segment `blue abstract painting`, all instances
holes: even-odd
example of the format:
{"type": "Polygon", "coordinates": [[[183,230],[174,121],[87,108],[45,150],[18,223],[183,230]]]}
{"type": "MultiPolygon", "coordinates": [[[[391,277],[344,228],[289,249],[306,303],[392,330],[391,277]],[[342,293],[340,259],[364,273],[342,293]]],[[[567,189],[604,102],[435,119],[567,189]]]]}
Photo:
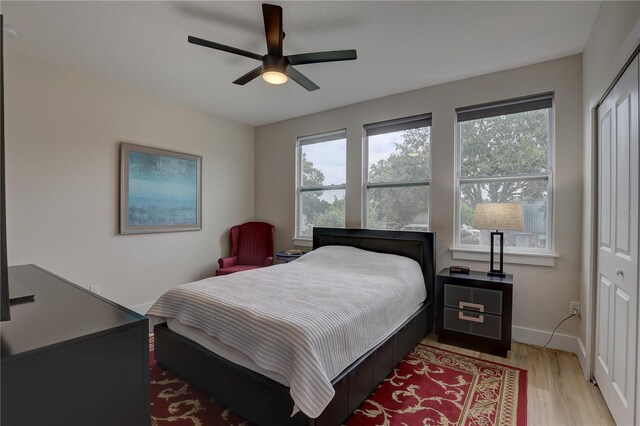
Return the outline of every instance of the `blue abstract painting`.
{"type": "Polygon", "coordinates": [[[128,151],[129,174],[128,183],[128,226],[196,225],[198,218],[198,165],[196,160],[185,159],[133,151],[128,151]]]}

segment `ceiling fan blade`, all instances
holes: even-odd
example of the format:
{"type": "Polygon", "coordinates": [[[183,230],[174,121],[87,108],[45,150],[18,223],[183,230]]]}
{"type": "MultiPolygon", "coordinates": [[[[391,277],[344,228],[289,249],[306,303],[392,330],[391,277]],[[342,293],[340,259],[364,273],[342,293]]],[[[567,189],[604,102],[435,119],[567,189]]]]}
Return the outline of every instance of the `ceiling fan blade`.
{"type": "Polygon", "coordinates": [[[247,83],[256,78],[262,74],[262,66],[259,66],[232,82],[235,84],[242,85],[248,84],[247,83]]]}
{"type": "Polygon", "coordinates": [[[322,52],[308,53],[295,55],[291,55],[287,57],[291,65],[298,65],[316,63],[331,62],[353,60],[357,59],[357,52],[353,49],[348,50],[330,51],[322,52]]]}
{"type": "Polygon", "coordinates": [[[188,42],[194,44],[218,50],[224,51],[230,53],[239,55],[258,60],[262,60],[262,56],[251,52],[236,48],[217,43],[207,40],[199,38],[192,36],[188,36],[188,42]]]}
{"type": "Polygon", "coordinates": [[[287,73],[288,77],[295,81],[295,82],[299,84],[309,91],[313,91],[319,89],[317,85],[293,67],[289,65],[287,68],[287,73]]]}
{"type": "Polygon", "coordinates": [[[264,3],[262,5],[266,39],[268,53],[271,55],[277,55],[281,56],[283,51],[282,47],[283,43],[283,31],[282,16],[283,18],[282,8],[279,6],[264,3]]]}

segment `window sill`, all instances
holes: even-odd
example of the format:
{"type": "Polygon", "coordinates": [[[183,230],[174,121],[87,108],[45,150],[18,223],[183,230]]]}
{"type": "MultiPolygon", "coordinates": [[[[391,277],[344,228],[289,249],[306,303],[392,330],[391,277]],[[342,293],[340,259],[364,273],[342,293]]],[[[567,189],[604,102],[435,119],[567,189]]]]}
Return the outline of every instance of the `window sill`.
{"type": "Polygon", "coordinates": [[[294,246],[307,247],[311,247],[313,246],[311,238],[303,238],[296,237],[292,238],[294,245],[294,246]]]}
{"type": "MultiPolygon", "coordinates": [[[[559,255],[555,253],[527,252],[504,252],[504,264],[516,264],[542,266],[546,266],[551,267],[555,266],[555,262],[559,255]]],[[[490,254],[488,249],[476,249],[455,247],[450,249],[453,255],[453,259],[480,261],[488,262],[490,254]]]]}

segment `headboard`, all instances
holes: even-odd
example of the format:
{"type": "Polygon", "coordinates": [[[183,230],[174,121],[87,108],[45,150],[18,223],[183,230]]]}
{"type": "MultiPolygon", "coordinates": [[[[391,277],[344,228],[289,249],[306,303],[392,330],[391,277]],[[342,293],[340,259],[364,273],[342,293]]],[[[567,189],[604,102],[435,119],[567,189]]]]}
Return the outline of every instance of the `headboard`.
{"type": "Polygon", "coordinates": [[[418,262],[423,272],[427,296],[425,303],[433,303],[435,296],[435,233],[429,232],[394,231],[362,229],[313,227],[313,249],[329,245],[338,245],[349,246],[376,252],[393,254],[408,257],[418,262]]]}

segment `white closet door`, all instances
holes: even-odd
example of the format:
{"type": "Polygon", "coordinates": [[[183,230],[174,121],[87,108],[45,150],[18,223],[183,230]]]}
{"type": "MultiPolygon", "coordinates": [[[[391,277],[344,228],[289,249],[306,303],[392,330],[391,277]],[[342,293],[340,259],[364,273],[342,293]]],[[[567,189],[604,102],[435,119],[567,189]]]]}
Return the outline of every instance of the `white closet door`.
{"type": "Polygon", "coordinates": [[[632,63],[598,109],[599,179],[598,281],[597,285],[596,342],[596,356],[594,374],[605,400],[618,426],[636,424],[635,413],[636,393],[638,289],[638,213],[639,181],[638,170],[640,162],[638,146],[638,56],[632,63]]]}

